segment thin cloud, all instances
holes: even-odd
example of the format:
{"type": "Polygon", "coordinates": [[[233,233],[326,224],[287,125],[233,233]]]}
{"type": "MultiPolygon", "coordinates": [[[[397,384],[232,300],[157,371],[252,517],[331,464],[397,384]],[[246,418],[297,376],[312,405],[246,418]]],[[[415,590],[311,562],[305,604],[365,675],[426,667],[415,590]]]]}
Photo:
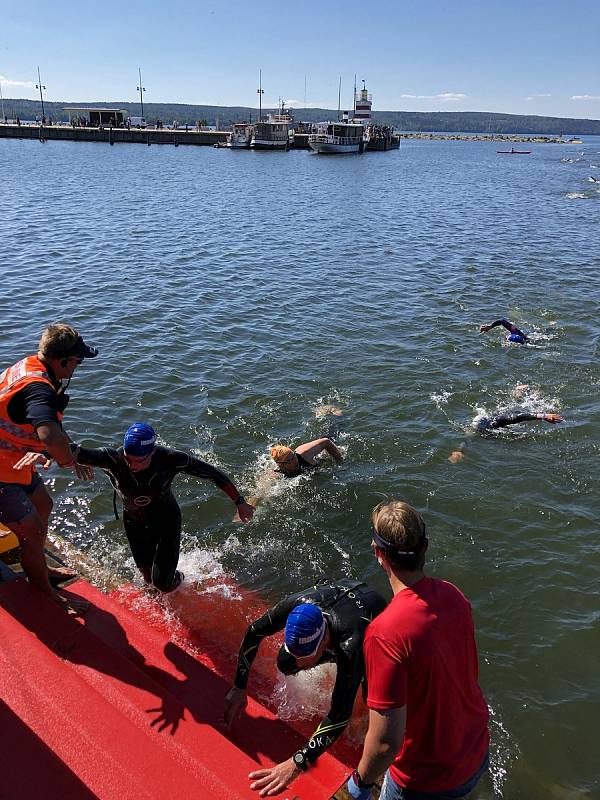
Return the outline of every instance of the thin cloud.
{"type": "Polygon", "coordinates": [[[0,84],[3,86],[13,87],[28,88],[34,88],[34,82],[30,81],[25,81],[13,80],[6,77],[0,74],[0,84]]]}
{"type": "Polygon", "coordinates": [[[534,100],[540,98],[550,98],[552,95],[548,93],[543,93],[539,94],[535,94],[527,97],[524,99],[528,101],[534,100]]]}
{"type": "Polygon", "coordinates": [[[435,100],[443,102],[453,102],[463,100],[467,98],[467,95],[462,93],[446,92],[433,95],[424,95],[402,94],[401,98],[405,99],[422,100],[435,100]]]}
{"type": "Polygon", "coordinates": [[[571,100],[575,100],[576,101],[580,100],[589,101],[598,101],[600,100],[600,96],[596,95],[597,96],[591,95],[586,94],[584,95],[575,95],[571,97],[571,100]]]}

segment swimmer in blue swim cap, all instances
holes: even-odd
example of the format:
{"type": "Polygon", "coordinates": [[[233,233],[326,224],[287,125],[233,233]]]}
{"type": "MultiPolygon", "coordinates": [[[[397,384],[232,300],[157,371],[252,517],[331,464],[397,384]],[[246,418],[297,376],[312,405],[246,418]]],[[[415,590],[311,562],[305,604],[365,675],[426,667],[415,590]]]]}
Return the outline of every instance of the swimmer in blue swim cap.
{"type": "Polygon", "coordinates": [[[479,329],[480,333],[485,333],[494,328],[500,326],[504,327],[509,333],[506,340],[512,343],[524,344],[528,339],[527,335],[520,330],[511,322],[505,319],[499,319],[490,324],[481,325],[479,329]]]}

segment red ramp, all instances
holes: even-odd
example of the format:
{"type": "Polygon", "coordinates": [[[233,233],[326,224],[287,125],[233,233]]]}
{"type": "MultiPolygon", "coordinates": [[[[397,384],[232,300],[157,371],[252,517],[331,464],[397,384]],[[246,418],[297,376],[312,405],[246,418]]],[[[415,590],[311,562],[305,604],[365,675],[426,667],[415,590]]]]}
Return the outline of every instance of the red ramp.
{"type": "MultiPolygon", "coordinates": [[[[224,697],[231,683],[172,641],[167,632],[147,625],[144,620],[82,580],[71,585],[68,591],[91,602],[91,608],[83,621],[70,616],[21,579],[0,585],[0,684],[4,702],[0,706],[0,751],[10,766],[2,770],[2,798],[42,797],[46,800],[157,800],[175,794],[197,797],[256,799],[259,794],[250,790],[247,774],[259,765],[270,765],[288,757],[305,739],[251,698],[246,716],[229,736],[221,724],[224,697]]],[[[326,752],[315,767],[300,776],[280,797],[298,800],[328,800],[348,775],[348,767],[326,752]]]]}

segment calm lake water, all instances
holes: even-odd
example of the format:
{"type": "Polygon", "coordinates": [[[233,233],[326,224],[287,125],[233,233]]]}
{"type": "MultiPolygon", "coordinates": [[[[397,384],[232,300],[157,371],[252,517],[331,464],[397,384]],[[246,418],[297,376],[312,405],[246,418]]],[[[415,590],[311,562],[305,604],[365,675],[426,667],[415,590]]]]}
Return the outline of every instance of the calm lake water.
{"type": "MultiPolygon", "coordinates": [[[[246,493],[262,499],[254,522],[242,529],[232,524],[230,502],[211,486],[180,477],[176,491],[184,511],[183,569],[190,580],[227,575],[271,601],[321,578],[353,575],[387,591],[387,582],[370,554],[369,511],[384,495],[406,499],[422,511],[430,534],[429,572],[454,582],[472,599],[477,627],[482,685],[492,710],[493,771],[474,796],[534,800],[599,798],[597,728],[600,700],[598,515],[600,186],[600,137],[578,146],[533,145],[531,156],[498,156],[496,143],[408,142],[397,152],[340,158],[291,153],[234,152],[205,148],[0,141],[0,222],[2,275],[0,363],[4,367],[35,348],[41,330],[50,320],[69,320],[102,351],[96,362],[83,365],[73,382],[66,426],[76,440],[89,445],[117,444],[126,426],[139,419],[154,423],[164,444],[191,450],[226,470],[246,493]],[[312,476],[270,485],[267,475],[268,445],[280,440],[293,445],[325,433],[328,423],[315,413],[323,403],[343,407],[339,439],[346,461],[312,476]],[[517,405],[564,414],[565,425],[529,424],[486,438],[471,434],[473,418],[517,405]],[[498,329],[480,337],[477,326],[505,315],[532,334],[531,346],[508,346],[498,329]],[[452,465],[447,456],[464,442],[464,459],[452,465]]],[[[104,475],[86,486],[57,471],[49,476],[55,499],[54,529],[124,579],[135,575],[104,475]]]]}

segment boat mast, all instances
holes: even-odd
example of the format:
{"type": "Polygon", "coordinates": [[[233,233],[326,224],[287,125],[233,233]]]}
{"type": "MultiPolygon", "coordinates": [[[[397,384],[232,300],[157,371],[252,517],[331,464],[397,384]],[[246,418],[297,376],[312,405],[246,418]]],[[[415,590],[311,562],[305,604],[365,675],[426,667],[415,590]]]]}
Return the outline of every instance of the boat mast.
{"type": "Polygon", "coordinates": [[[355,118],[356,114],[356,73],[354,76],[354,82],[353,103],[353,119],[355,118]]]}
{"type": "Polygon", "coordinates": [[[262,94],[264,94],[264,90],[262,88],[262,70],[259,70],[259,87],[256,92],[259,94],[259,115],[258,122],[260,122],[262,118],[262,94]]]}
{"type": "Polygon", "coordinates": [[[340,75],[339,79],[338,96],[338,113],[337,118],[339,122],[340,120],[341,98],[341,96],[342,76],[340,75]]]}

